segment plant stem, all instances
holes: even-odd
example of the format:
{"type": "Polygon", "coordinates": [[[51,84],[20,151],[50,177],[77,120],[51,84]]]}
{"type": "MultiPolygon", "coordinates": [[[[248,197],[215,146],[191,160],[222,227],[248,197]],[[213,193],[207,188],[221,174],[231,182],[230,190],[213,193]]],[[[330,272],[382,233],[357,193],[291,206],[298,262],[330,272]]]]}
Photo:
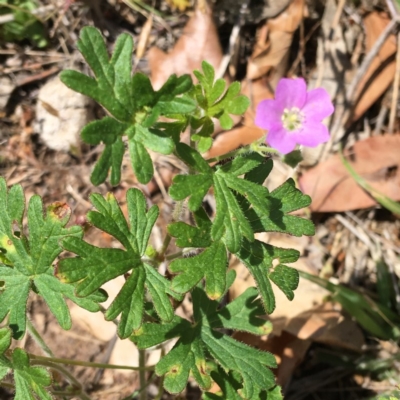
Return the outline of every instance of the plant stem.
{"type": "MultiPolygon", "coordinates": [[[[127,370],[139,371],[143,368],[139,367],[126,366],[109,364],[101,363],[96,363],[83,361],[66,359],[62,358],[49,357],[45,357],[29,354],[30,358],[39,362],[50,362],[58,364],[72,365],[83,366],[94,368],[114,369],[127,370]]],[[[147,366],[149,367],[144,367],[144,371],[149,371],[154,369],[154,366],[147,366]]]]}
{"type": "Polygon", "coordinates": [[[173,260],[193,251],[193,250],[197,250],[194,248],[185,248],[175,253],[165,256],[165,260],[169,261],[173,260]]]}
{"type": "Polygon", "coordinates": [[[164,374],[161,378],[160,376],[160,381],[158,387],[158,392],[157,396],[152,400],[161,400],[162,396],[164,392],[163,388],[164,376],[164,374]]]}
{"type": "Polygon", "coordinates": [[[44,361],[32,359],[31,362],[32,365],[38,365],[50,368],[56,370],[66,377],[70,382],[77,390],[75,393],[76,397],[77,396],[82,400],[91,400],[90,398],[85,392],[81,383],[67,370],[61,366],[58,365],[49,361],[44,361]]]}
{"type": "MultiPolygon", "coordinates": [[[[53,352],[47,345],[43,339],[30,320],[27,317],[27,322],[26,324],[27,330],[31,336],[37,344],[48,357],[35,356],[30,354],[30,357],[32,364],[35,362],[35,357],[39,362],[39,357],[48,361],[42,361],[47,363],[56,359],[53,352]]],[[[85,392],[80,382],[66,369],[61,366],[54,364],[53,368],[57,370],[67,378],[73,384],[77,387],[79,387],[80,393],[75,394],[83,400],[90,400],[90,398],[85,392]]]]}
{"type": "Polygon", "coordinates": [[[165,235],[164,241],[160,250],[158,253],[157,258],[159,261],[163,261],[165,257],[165,254],[172,239],[171,235],[167,232],[166,237],[165,235]]]}
{"type": "Polygon", "coordinates": [[[265,146],[261,145],[256,142],[241,148],[237,149],[216,157],[210,158],[206,160],[208,163],[217,162],[231,158],[237,156],[251,152],[256,152],[260,154],[265,155],[265,153],[272,153],[279,154],[279,152],[275,149],[265,146]]]}
{"type": "Polygon", "coordinates": [[[30,320],[27,318],[26,326],[28,331],[30,335],[45,354],[49,357],[54,357],[54,354],[44,341],[43,339],[30,320]]]}
{"type": "MultiPolygon", "coordinates": [[[[139,373],[140,389],[145,388],[146,384],[146,374],[145,369],[146,355],[146,351],[143,349],[139,349],[139,365],[140,369],[139,373]]],[[[140,400],[147,400],[147,390],[142,390],[140,394],[140,400]]]]}

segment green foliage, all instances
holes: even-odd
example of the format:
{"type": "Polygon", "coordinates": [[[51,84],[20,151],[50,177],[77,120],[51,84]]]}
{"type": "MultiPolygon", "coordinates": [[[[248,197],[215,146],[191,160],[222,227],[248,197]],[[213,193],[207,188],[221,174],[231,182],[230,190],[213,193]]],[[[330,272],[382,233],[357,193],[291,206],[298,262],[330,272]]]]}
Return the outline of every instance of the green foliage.
{"type": "Polygon", "coordinates": [[[252,153],[239,157],[224,165],[211,168],[196,151],[183,144],[178,144],[176,153],[198,174],[192,175],[179,175],[174,178],[169,194],[176,200],[182,200],[189,197],[188,206],[194,212],[197,228],[180,222],[170,225],[168,229],[171,235],[177,238],[176,244],[181,247],[207,248],[202,253],[194,257],[176,260],[169,267],[171,272],[179,274],[173,281],[172,289],[180,293],[184,293],[196,285],[202,278],[206,278],[206,292],[211,299],[217,298],[225,291],[227,256],[223,244],[247,266],[254,277],[261,295],[266,311],[271,314],[275,308],[275,299],[271,284],[271,280],[282,290],[290,301],[295,297],[293,292],[298,286],[299,278],[296,270],[283,264],[297,261],[299,254],[296,250],[276,248],[254,239],[254,233],[274,231],[290,233],[297,236],[314,234],[314,226],[310,221],[288,214],[297,209],[310,204],[310,198],[302,194],[290,180],[280,187],[270,193],[261,185],[272,169],[272,160],[265,161],[260,155],[252,153]],[[213,184],[217,207],[215,220],[211,222],[200,206],[204,196],[213,184]],[[273,268],[273,260],[279,260],[280,264],[273,268]],[[238,177],[244,174],[243,178],[238,177]]]}
{"type": "Polygon", "coordinates": [[[291,263],[296,261],[299,257],[299,252],[295,250],[278,248],[256,240],[252,243],[245,240],[236,256],[246,265],[253,276],[260,292],[265,309],[269,314],[273,312],[275,308],[275,296],[271,284],[271,280],[279,287],[289,300],[293,300],[294,296],[293,291],[297,288],[299,281],[298,271],[281,263],[272,269],[273,261],[277,259],[282,263],[291,263]]]}
{"type": "Polygon", "coordinates": [[[300,270],[300,276],[313,282],[319,285],[332,293],[332,299],[340,303],[345,310],[356,319],[359,324],[367,331],[375,337],[385,340],[398,340],[400,337],[400,318],[398,314],[383,304],[376,302],[366,295],[341,285],[336,285],[326,280],[300,270]]]}
{"type": "Polygon", "coordinates": [[[302,194],[295,186],[293,180],[289,180],[283,185],[270,193],[260,184],[267,178],[272,166],[270,161],[264,164],[264,158],[254,152],[237,158],[222,166],[210,167],[197,151],[182,143],[176,147],[177,155],[197,174],[183,175],[177,175],[173,180],[173,184],[170,189],[170,195],[175,200],[182,200],[189,197],[188,206],[191,211],[198,210],[206,193],[213,184],[217,208],[216,216],[211,231],[211,237],[215,240],[223,239],[229,251],[235,253],[239,250],[243,237],[247,238],[250,242],[254,241],[254,232],[284,232],[297,236],[314,234],[314,227],[311,221],[288,214],[310,204],[310,197],[302,194]],[[244,179],[238,178],[245,173],[244,179]]]}
{"type": "Polygon", "coordinates": [[[11,344],[11,331],[5,327],[0,330],[0,379],[2,379],[11,371],[13,371],[15,386],[15,395],[14,399],[19,400],[36,400],[37,396],[42,400],[50,400],[53,398],[45,388],[51,385],[52,380],[50,374],[46,369],[39,367],[31,367],[29,357],[26,352],[21,349],[17,348],[10,353],[5,354],[11,344]]]}
{"type": "Polygon", "coordinates": [[[242,115],[246,110],[250,104],[249,99],[245,96],[240,94],[240,82],[233,83],[226,89],[226,81],[222,78],[215,80],[215,73],[213,67],[204,60],[202,66],[203,73],[197,70],[193,72],[200,83],[194,87],[195,98],[201,110],[199,117],[191,119],[192,128],[196,129],[196,134],[192,135],[192,139],[198,142],[198,150],[203,153],[208,150],[212,144],[212,140],[211,136],[214,131],[214,125],[213,118],[218,119],[222,128],[227,130],[232,128],[233,121],[229,114],[238,115],[242,115]]]}
{"type": "Polygon", "coordinates": [[[118,326],[118,333],[121,338],[125,338],[141,326],[144,312],[145,289],[146,287],[153,301],[154,307],[159,317],[164,321],[171,321],[175,313],[167,295],[181,298],[169,289],[169,281],[157,272],[153,266],[146,261],[145,253],[150,234],[159,212],[157,207],[153,206],[146,213],[146,201],[144,195],[137,189],[129,189],[126,197],[129,216],[129,226],[114,196],[110,194],[105,198],[98,194],[91,194],[91,201],[98,211],[90,211],[87,216],[88,221],[96,227],[111,235],[120,242],[124,249],[114,248],[99,248],[87,243],[79,237],[69,237],[62,241],[65,249],[78,255],[78,257],[64,259],[59,262],[58,275],[63,282],[76,283],[76,295],[84,297],[89,296],[96,291],[105,283],[119,276],[127,274],[131,271],[122,289],[108,309],[105,315],[107,320],[113,320],[121,314],[121,318],[118,326]]]}
{"type": "Polygon", "coordinates": [[[26,327],[26,305],[30,289],[41,295],[63,329],[69,329],[72,324],[65,296],[80,306],[94,313],[100,309],[98,303],[106,300],[106,294],[100,290],[94,291],[92,295],[84,299],[78,298],[74,293],[74,287],[60,282],[54,275],[54,268],[53,263],[61,252],[60,240],[68,236],[78,238],[82,236],[82,231],[80,227],[65,228],[71,213],[70,208],[64,203],[54,203],[47,208],[45,216],[43,214],[43,205],[39,196],[31,197],[28,207],[27,216],[29,236],[25,235],[22,227],[25,205],[24,195],[21,186],[15,184],[8,192],[4,178],[0,178],[0,251],[1,255],[0,272],[0,278],[4,285],[0,287],[0,322],[8,315],[8,323],[13,332],[13,337],[19,339],[24,335],[26,327]]]}
{"type": "Polygon", "coordinates": [[[211,373],[220,365],[224,370],[236,373],[240,378],[240,382],[242,387],[240,391],[241,397],[246,399],[255,398],[260,391],[271,389],[274,385],[274,378],[272,372],[268,369],[276,367],[276,362],[272,354],[259,351],[235,340],[223,333],[225,329],[232,329],[249,332],[259,335],[267,334],[272,330],[269,322],[258,317],[264,313],[260,302],[256,299],[258,294],[256,288],[249,288],[240,296],[224,308],[218,309],[218,302],[207,298],[204,292],[199,286],[192,291],[192,297],[194,312],[193,323],[176,316],[171,322],[160,325],[153,323],[146,323],[130,337],[140,348],[148,348],[172,338],[179,338],[173,349],[156,365],[156,374],[165,376],[164,385],[165,389],[172,393],[178,393],[183,390],[191,373],[199,385],[204,390],[208,390],[212,382],[211,373]]]}
{"type": "Polygon", "coordinates": [[[109,57],[103,37],[95,27],[84,27],[81,32],[78,48],[91,68],[95,76],[94,79],[76,71],[66,70],[61,75],[61,80],[70,88],[92,98],[102,105],[111,116],[91,123],[82,130],[82,137],[85,142],[95,145],[103,142],[105,146],[104,151],[93,171],[91,178],[94,184],[98,185],[106,180],[110,168],[112,185],[119,184],[122,159],[125,149],[122,137],[127,136],[131,163],[140,183],[148,183],[153,175],[153,165],[147,149],[164,154],[170,154],[174,148],[174,142],[170,136],[167,128],[162,129],[153,126],[160,115],[172,117],[175,113],[186,114],[192,112],[195,108],[195,102],[185,94],[192,88],[192,82],[190,76],[186,75],[179,77],[172,75],[159,91],[154,91],[149,79],[145,74],[137,73],[132,76],[132,63],[133,39],[127,34],[123,34],[118,37],[111,59],[109,57]]]}
{"type": "Polygon", "coordinates": [[[7,42],[20,41],[26,39],[30,40],[34,45],[40,48],[46,47],[48,43],[44,27],[38,18],[32,12],[39,6],[36,0],[0,0],[0,15],[12,15],[14,20],[1,25],[0,26],[0,41],[7,42]]]}
{"type": "MultiPolygon", "coordinates": [[[[82,139],[90,145],[104,144],[104,149],[90,177],[96,186],[110,177],[111,184],[117,185],[121,178],[121,167],[126,147],[139,183],[148,183],[153,175],[153,164],[149,151],[175,155],[187,166],[187,172],[174,177],[170,192],[172,199],[179,202],[178,210],[185,201],[194,219],[193,225],[176,220],[166,228],[182,251],[172,254],[168,251],[169,235],[159,251],[149,245],[150,236],[159,214],[158,206],[148,208],[145,197],[140,190],[131,187],[126,194],[127,217],[113,195],[92,194],[89,199],[95,208],[87,213],[87,222],[111,236],[119,243],[110,248],[101,248],[85,242],[81,227],[66,227],[72,211],[64,202],[51,204],[44,215],[40,196],[30,198],[27,214],[27,230],[22,227],[26,202],[21,187],[16,185],[8,191],[4,180],[0,180],[0,322],[7,318],[8,329],[0,329],[0,380],[10,371],[14,371],[17,399],[51,399],[45,388],[52,383],[47,370],[30,366],[29,355],[22,350],[9,351],[11,336],[19,340],[26,330],[26,305],[30,290],[42,296],[63,328],[68,329],[71,323],[65,297],[93,312],[101,310],[99,304],[108,297],[101,287],[110,280],[123,276],[125,281],[119,293],[105,312],[105,319],[118,322],[118,335],[122,338],[130,338],[143,350],[174,338],[178,339],[172,350],[160,359],[155,372],[164,378],[164,388],[173,393],[182,392],[191,374],[203,391],[208,391],[215,380],[222,392],[204,394],[205,399],[223,398],[281,400],[282,396],[270,369],[277,366],[274,357],[233,339],[230,331],[242,331],[257,335],[271,333],[271,325],[262,314],[272,313],[275,307],[272,282],[292,301],[299,279],[298,271],[286,264],[295,262],[300,254],[294,250],[277,248],[256,239],[255,234],[261,232],[281,232],[297,236],[314,234],[313,223],[290,213],[310,204],[310,198],[302,194],[290,179],[272,192],[262,185],[274,166],[272,161],[255,152],[244,153],[243,148],[237,157],[212,166],[200,155],[211,146],[215,118],[225,130],[232,127],[232,115],[244,114],[250,101],[240,94],[240,85],[236,82],[227,87],[222,79],[215,80],[214,68],[204,61],[201,71],[194,72],[199,82],[194,87],[189,76],[171,76],[158,92],[154,90],[148,77],[140,73],[132,74],[133,40],[128,34],[120,34],[110,58],[102,36],[96,28],[86,26],[81,33],[78,47],[95,75],[90,77],[75,71],[64,71],[61,78],[68,87],[92,98],[105,108],[107,116],[86,126],[82,132],[82,139]],[[249,270],[257,284],[223,307],[221,304],[236,275],[228,269],[229,254],[234,254],[249,270]],[[194,312],[192,321],[177,317],[174,308],[190,292],[194,312]],[[203,207],[204,198],[211,189],[216,201],[216,214],[211,219],[203,207]],[[181,142],[181,133],[191,127],[191,147],[181,142]],[[161,262],[169,263],[165,277],[157,270],[161,262]],[[57,260],[63,249],[73,256],[57,260]],[[186,257],[178,257],[187,252],[195,252],[186,257]]],[[[384,308],[378,308],[390,319],[384,308]]],[[[389,337],[396,338],[394,330],[389,337]]]]}
{"type": "Polygon", "coordinates": [[[179,293],[185,293],[192,289],[203,277],[206,281],[205,289],[208,296],[212,299],[219,299],[226,290],[226,270],[228,261],[227,254],[224,243],[221,241],[212,242],[210,232],[212,224],[203,208],[201,208],[194,213],[197,227],[195,227],[179,222],[169,225],[168,230],[171,235],[177,238],[176,244],[181,247],[207,247],[205,251],[195,257],[178,259],[172,262],[169,267],[171,272],[180,274],[172,281],[172,289],[179,293]]]}

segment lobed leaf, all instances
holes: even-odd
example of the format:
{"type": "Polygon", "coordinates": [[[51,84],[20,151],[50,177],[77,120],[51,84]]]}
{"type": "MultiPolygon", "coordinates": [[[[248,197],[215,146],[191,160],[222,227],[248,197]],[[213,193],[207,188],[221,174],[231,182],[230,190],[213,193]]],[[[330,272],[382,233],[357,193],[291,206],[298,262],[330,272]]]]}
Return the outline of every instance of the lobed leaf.
{"type": "Polygon", "coordinates": [[[74,288],[61,282],[54,277],[54,268],[53,263],[63,250],[59,243],[63,238],[70,237],[79,238],[83,235],[81,228],[76,226],[65,228],[71,214],[70,208],[64,203],[56,202],[49,206],[44,216],[42,202],[39,196],[32,196],[29,202],[27,213],[29,236],[25,236],[22,225],[25,203],[23,192],[21,186],[13,186],[8,192],[5,180],[0,177],[0,251],[2,256],[0,262],[0,273],[1,279],[4,284],[0,291],[0,322],[8,316],[8,325],[12,329],[14,338],[19,339],[24,335],[26,327],[26,305],[30,291],[34,290],[43,298],[62,327],[68,330],[71,326],[71,320],[65,298],[68,298],[89,310],[95,312],[99,310],[99,302],[105,301],[106,297],[104,292],[98,291],[94,297],[83,302],[73,294],[74,288]]]}
{"type": "Polygon", "coordinates": [[[212,144],[212,138],[211,136],[214,132],[214,125],[213,118],[218,119],[222,128],[226,130],[231,129],[233,125],[233,120],[229,115],[242,115],[247,109],[250,104],[249,99],[245,96],[240,94],[240,82],[233,82],[225,91],[226,85],[225,80],[221,79],[215,81],[215,73],[213,67],[205,61],[202,62],[202,72],[196,70],[194,73],[199,82],[194,91],[197,102],[202,110],[201,114],[202,118],[195,122],[193,126],[198,131],[192,137],[193,140],[198,141],[198,149],[201,153],[208,151],[212,144]]]}
{"type": "Polygon", "coordinates": [[[294,269],[283,265],[279,265],[273,270],[272,268],[274,259],[278,259],[282,263],[289,263],[297,261],[299,254],[298,250],[278,248],[256,240],[252,243],[244,239],[241,249],[236,255],[247,267],[255,280],[263,302],[264,307],[269,315],[275,310],[275,298],[270,281],[272,280],[283,292],[290,301],[294,298],[293,291],[297,288],[299,281],[298,272],[294,269]]]}
{"type": "Polygon", "coordinates": [[[75,284],[77,296],[88,299],[95,294],[103,284],[121,275],[126,275],[126,281],[121,290],[107,310],[105,316],[107,320],[113,320],[121,315],[118,327],[118,333],[121,338],[126,338],[136,329],[140,328],[143,318],[146,289],[151,297],[157,315],[164,321],[172,320],[174,313],[168,295],[177,298],[181,297],[170,289],[170,282],[144,261],[148,241],[159,212],[156,205],[147,210],[146,199],[139,189],[129,189],[126,196],[128,212],[128,222],[114,196],[110,193],[105,198],[98,194],[91,195],[90,199],[97,210],[88,213],[87,218],[94,226],[111,235],[120,242],[124,249],[114,248],[99,248],[89,244],[80,238],[67,238],[62,242],[65,249],[77,255],[77,257],[64,259],[60,261],[57,275],[65,282],[75,284]]]}
{"type": "Polygon", "coordinates": [[[39,398],[42,400],[52,400],[53,398],[46,388],[51,385],[52,381],[50,373],[45,368],[39,367],[34,367],[30,366],[30,362],[28,354],[21,349],[17,348],[11,353],[11,359],[9,359],[4,356],[0,356],[0,380],[10,371],[13,371],[13,373],[15,384],[15,395],[14,399],[19,400],[35,400],[39,398]]]}
{"type": "Polygon", "coordinates": [[[272,354],[258,351],[223,334],[221,329],[228,326],[233,329],[246,330],[259,334],[263,334],[270,331],[271,327],[269,322],[259,318],[263,311],[260,302],[256,300],[257,292],[255,288],[251,288],[232,302],[229,306],[218,310],[218,301],[210,300],[202,289],[196,287],[192,293],[192,298],[194,310],[193,324],[177,316],[170,322],[164,324],[146,323],[130,337],[140,348],[147,348],[172,338],[179,338],[173,349],[156,365],[156,374],[165,376],[164,385],[165,389],[173,393],[177,393],[183,390],[191,373],[203,390],[208,390],[212,382],[212,371],[216,371],[216,363],[222,366],[224,370],[238,374],[243,382],[243,399],[256,394],[263,390],[267,390],[274,386],[274,378],[272,372],[267,368],[276,367],[276,363],[272,354]]]}
{"type": "Polygon", "coordinates": [[[90,144],[105,144],[104,150],[92,173],[91,179],[93,184],[98,185],[106,180],[111,169],[110,181],[113,186],[120,182],[122,160],[125,149],[122,137],[128,136],[128,145],[132,166],[140,182],[144,184],[149,182],[153,175],[153,168],[148,149],[165,154],[170,154],[174,148],[174,140],[170,137],[167,129],[161,130],[155,127],[158,117],[164,115],[174,119],[176,113],[178,118],[194,111],[196,107],[195,101],[185,94],[192,88],[192,81],[189,75],[178,76],[172,75],[159,91],[155,91],[146,75],[139,73],[132,75],[132,61],[133,41],[131,36],[123,34],[118,37],[112,56],[109,57],[105,42],[100,32],[95,27],[84,27],[81,32],[78,48],[91,68],[94,74],[94,79],[76,71],[66,70],[61,75],[61,80],[70,88],[92,98],[104,107],[110,115],[99,121],[95,121],[87,125],[82,132],[82,139],[90,144]]]}

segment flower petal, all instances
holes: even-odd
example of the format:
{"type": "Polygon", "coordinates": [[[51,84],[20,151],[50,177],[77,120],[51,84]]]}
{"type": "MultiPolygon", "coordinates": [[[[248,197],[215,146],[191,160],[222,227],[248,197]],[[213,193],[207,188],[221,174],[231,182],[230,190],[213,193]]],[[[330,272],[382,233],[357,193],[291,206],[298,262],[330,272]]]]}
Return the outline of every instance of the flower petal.
{"type": "Polygon", "coordinates": [[[282,154],[286,154],[294,150],[296,143],[291,133],[288,133],[282,126],[279,128],[272,129],[268,132],[266,140],[271,147],[277,150],[282,154]]]}
{"type": "Polygon", "coordinates": [[[334,111],[334,107],[328,94],[325,89],[321,88],[317,88],[307,93],[306,102],[302,110],[305,115],[307,119],[311,119],[320,121],[325,118],[331,115],[334,111]]]}
{"type": "Polygon", "coordinates": [[[326,126],[319,122],[311,121],[309,120],[304,123],[303,128],[297,132],[291,133],[292,139],[297,143],[302,145],[311,147],[315,147],[320,144],[328,141],[330,137],[328,129],[326,126]]]}
{"type": "Polygon", "coordinates": [[[302,109],[306,102],[307,96],[307,88],[305,80],[302,78],[292,79],[282,78],[279,82],[276,88],[275,94],[275,98],[277,102],[283,106],[283,108],[289,108],[296,107],[302,109]]]}
{"type": "Polygon", "coordinates": [[[255,123],[258,127],[269,130],[278,124],[279,126],[281,123],[281,118],[283,111],[283,109],[276,100],[271,99],[267,99],[260,102],[258,105],[256,110],[255,123]]]}

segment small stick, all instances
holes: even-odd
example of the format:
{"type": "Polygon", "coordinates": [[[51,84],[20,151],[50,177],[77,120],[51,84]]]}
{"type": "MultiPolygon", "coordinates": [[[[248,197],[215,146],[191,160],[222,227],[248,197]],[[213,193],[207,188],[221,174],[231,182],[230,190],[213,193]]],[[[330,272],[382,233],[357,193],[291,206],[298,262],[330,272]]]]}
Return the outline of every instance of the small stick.
{"type": "Polygon", "coordinates": [[[392,0],[386,0],[386,3],[389,10],[392,16],[392,18],[397,18],[398,16],[398,11],[396,6],[392,0]]]}
{"type": "Polygon", "coordinates": [[[334,125],[332,129],[331,137],[331,144],[335,141],[337,134],[342,126],[342,121],[350,115],[350,111],[353,105],[355,93],[361,80],[365,74],[370,65],[373,60],[377,55],[382,46],[398,23],[399,22],[398,18],[391,20],[372,47],[370,51],[364,59],[352,81],[347,91],[345,103],[347,103],[347,106],[343,108],[337,117],[334,125]]]}
{"type": "Polygon", "coordinates": [[[394,127],[397,111],[397,104],[399,96],[400,69],[400,31],[397,35],[397,45],[396,62],[396,66],[394,82],[393,87],[393,93],[391,105],[389,122],[388,131],[389,133],[393,133],[394,127]]]}
{"type": "MultiPolygon", "coordinates": [[[[52,5],[48,5],[46,6],[40,7],[34,10],[27,10],[16,7],[15,9],[19,11],[23,11],[31,15],[40,17],[40,16],[44,15],[49,12],[53,11],[55,7],[52,5]]],[[[0,15],[0,25],[3,24],[14,21],[15,19],[15,14],[8,14],[4,15],[0,15]]],[[[9,7],[13,9],[15,8],[13,7],[9,7]]]]}

